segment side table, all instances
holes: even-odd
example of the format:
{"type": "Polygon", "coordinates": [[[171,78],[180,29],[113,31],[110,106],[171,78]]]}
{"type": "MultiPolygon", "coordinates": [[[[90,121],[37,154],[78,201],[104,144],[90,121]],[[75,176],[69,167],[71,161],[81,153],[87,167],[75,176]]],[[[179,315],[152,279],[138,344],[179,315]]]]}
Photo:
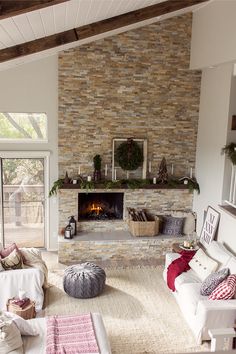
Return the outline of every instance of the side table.
{"type": "MultiPolygon", "coordinates": [[[[179,252],[183,251],[183,248],[180,247],[181,243],[174,242],[172,245],[172,252],[177,253],[181,253],[179,252]]],[[[195,248],[191,249],[192,248],[188,249],[184,249],[187,251],[197,251],[200,247],[200,245],[198,244],[196,244],[195,248]]]]}
{"type": "Polygon", "coordinates": [[[14,299],[9,299],[6,305],[8,311],[18,315],[19,316],[26,320],[30,319],[35,318],[36,314],[35,307],[35,303],[34,301],[30,301],[30,303],[24,308],[23,309],[19,306],[11,302],[15,299],[13,298],[14,299]]]}
{"type": "Polygon", "coordinates": [[[177,253],[178,253],[183,250],[179,247],[180,243],[176,243],[176,242],[172,244],[172,252],[177,253]]]}

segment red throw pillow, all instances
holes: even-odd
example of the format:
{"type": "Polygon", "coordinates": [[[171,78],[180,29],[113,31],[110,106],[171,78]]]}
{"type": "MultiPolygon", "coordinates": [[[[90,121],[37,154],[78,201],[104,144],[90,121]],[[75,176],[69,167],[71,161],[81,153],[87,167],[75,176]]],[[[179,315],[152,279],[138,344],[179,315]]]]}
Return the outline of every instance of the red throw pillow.
{"type": "Polygon", "coordinates": [[[16,243],[12,243],[11,245],[7,247],[2,249],[0,252],[0,257],[3,258],[7,257],[8,256],[16,249],[21,256],[24,263],[25,259],[20,251],[17,246],[16,243]]]}
{"type": "Polygon", "coordinates": [[[227,278],[219,284],[216,289],[212,292],[208,298],[208,299],[212,300],[216,300],[231,299],[234,297],[236,290],[236,275],[234,274],[227,277],[227,278]]]}

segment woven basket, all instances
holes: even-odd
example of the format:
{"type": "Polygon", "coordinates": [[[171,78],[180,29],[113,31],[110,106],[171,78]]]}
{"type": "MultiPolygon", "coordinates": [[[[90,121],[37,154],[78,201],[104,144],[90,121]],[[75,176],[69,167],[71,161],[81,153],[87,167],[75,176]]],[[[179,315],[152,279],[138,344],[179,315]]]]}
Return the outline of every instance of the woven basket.
{"type": "Polygon", "coordinates": [[[129,229],[132,235],[136,237],[150,237],[158,235],[159,231],[159,225],[160,221],[158,217],[155,217],[155,220],[151,221],[136,221],[130,220],[128,221],[129,229]]]}
{"type": "Polygon", "coordinates": [[[9,299],[6,305],[8,311],[18,315],[19,316],[26,320],[30,319],[35,318],[36,314],[35,307],[35,302],[33,301],[31,301],[29,305],[23,309],[16,305],[11,302],[14,299],[9,299]]]}

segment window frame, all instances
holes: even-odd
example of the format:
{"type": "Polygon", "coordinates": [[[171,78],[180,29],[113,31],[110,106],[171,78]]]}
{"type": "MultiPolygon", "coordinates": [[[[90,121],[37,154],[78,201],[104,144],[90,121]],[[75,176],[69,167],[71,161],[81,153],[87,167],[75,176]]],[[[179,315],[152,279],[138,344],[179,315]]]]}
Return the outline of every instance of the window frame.
{"type": "Polygon", "coordinates": [[[46,138],[44,139],[30,139],[24,138],[20,139],[20,138],[15,139],[11,138],[1,138],[0,136],[0,143],[10,143],[12,144],[17,143],[15,144],[24,143],[29,143],[36,144],[34,143],[44,144],[49,142],[48,137],[48,116],[46,112],[11,112],[1,111],[0,113],[4,113],[23,114],[45,114],[46,118],[45,131],[46,129],[46,138]]]}
{"type": "MultiPolygon", "coordinates": [[[[48,249],[50,244],[50,236],[49,219],[50,221],[49,199],[48,194],[49,196],[49,185],[50,163],[50,158],[51,154],[50,151],[41,150],[35,151],[23,150],[25,151],[15,150],[8,151],[6,150],[0,150],[0,155],[1,159],[22,158],[33,158],[31,159],[36,158],[44,159],[44,187],[45,197],[44,201],[45,205],[45,219],[44,217],[45,226],[44,224],[45,230],[45,248],[48,249]]],[[[0,239],[0,243],[4,241],[0,239]]],[[[3,237],[1,234],[0,236],[3,237]]],[[[1,186],[2,188],[2,183],[1,186]]]]}

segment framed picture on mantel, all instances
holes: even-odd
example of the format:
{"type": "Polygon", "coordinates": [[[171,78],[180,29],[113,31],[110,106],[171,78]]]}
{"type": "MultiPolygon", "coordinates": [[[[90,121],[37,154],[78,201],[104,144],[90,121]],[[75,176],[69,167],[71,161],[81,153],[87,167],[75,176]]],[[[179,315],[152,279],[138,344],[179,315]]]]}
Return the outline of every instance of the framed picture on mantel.
{"type": "Polygon", "coordinates": [[[200,243],[206,248],[208,247],[211,242],[215,237],[219,222],[220,217],[220,213],[218,212],[210,206],[208,206],[206,213],[205,218],[201,232],[200,237],[200,243]]]}

